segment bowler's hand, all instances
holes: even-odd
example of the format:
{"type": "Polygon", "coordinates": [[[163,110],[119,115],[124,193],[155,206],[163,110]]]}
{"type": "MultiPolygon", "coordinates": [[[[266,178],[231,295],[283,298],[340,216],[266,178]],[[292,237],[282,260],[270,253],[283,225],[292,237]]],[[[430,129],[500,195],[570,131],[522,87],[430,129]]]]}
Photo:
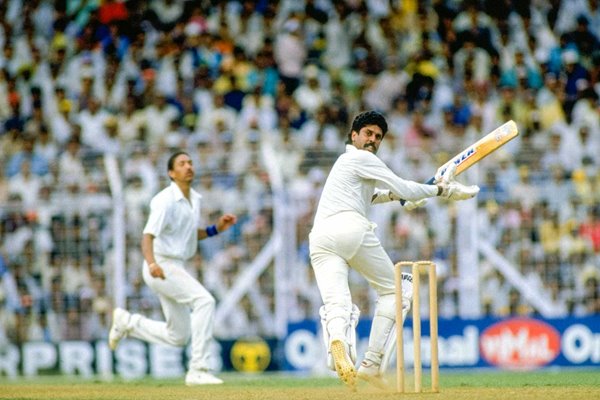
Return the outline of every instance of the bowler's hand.
{"type": "Polygon", "coordinates": [[[219,219],[216,225],[218,232],[221,232],[227,230],[237,222],[237,218],[238,217],[233,214],[223,214],[219,219]]]}
{"type": "Polygon", "coordinates": [[[163,269],[156,263],[151,263],[149,266],[149,271],[151,276],[155,278],[165,279],[165,277],[163,269]]]}

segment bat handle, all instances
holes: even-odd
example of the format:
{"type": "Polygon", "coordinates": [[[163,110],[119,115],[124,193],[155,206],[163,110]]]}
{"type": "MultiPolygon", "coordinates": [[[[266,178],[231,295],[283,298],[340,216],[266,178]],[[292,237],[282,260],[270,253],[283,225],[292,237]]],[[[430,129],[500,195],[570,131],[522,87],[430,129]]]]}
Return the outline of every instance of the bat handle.
{"type": "MultiPolygon", "coordinates": [[[[434,183],[435,179],[435,177],[431,177],[430,179],[425,182],[425,184],[433,185],[432,184],[434,183]]],[[[403,207],[406,202],[406,200],[405,199],[400,199],[399,201],[403,207]]]]}

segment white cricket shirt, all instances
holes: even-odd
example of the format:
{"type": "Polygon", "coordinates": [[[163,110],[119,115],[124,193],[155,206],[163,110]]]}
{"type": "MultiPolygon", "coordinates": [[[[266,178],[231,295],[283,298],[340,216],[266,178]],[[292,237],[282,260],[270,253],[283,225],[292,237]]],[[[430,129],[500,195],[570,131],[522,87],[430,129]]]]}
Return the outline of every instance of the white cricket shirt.
{"type": "Polygon", "coordinates": [[[331,170],[323,189],[315,217],[314,228],[318,228],[319,224],[328,217],[343,212],[355,212],[367,220],[367,212],[377,185],[388,189],[401,198],[414,201],[436,196],[438,191],[437,186],[419,183],[403,179],[394,174],[375,154],[365,150],[360,150],[352,145],[346,145],[346,152],[338,157],[331,170]]]}
{"type": "Polygon", "coordinates": [[[190,191],[190,202],[185,198],[181,189],[172,181],[171,184],[153,197],[150,204],[150,214],[143,233],[154,235],[153,247],[155,255],[185,260],[190,259],[196,253],[198,240],[197,231],[200,227],[200,203],[201,195],[192,189],[190,191]]]}

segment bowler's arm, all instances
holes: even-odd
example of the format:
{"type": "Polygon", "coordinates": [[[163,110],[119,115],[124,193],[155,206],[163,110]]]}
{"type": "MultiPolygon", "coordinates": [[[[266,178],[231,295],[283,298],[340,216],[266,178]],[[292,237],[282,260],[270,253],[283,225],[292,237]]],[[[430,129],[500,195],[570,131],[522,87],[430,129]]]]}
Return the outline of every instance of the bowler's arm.
{"type": "Polygon", "coordinates": [[[237,222],[237,217],[233,214],[223,214],[218,220],[216,224],[207,227],[202,229],[198,229],[197,233],[198,237],[198,240],[203,240],[209,237],[214,236],[228,229],[232,226],[237,222]]]}
{"type": "Polygon", "coordinates": [[[154,236],[148,233],[144,233],[142,238],[141,245],[142,252],[144,259],[148,265],[149,269],[150,275],[155,278],[165,279],[164,273],[161,266],[156,262],[154,255],[153,246],[154,236]]]}

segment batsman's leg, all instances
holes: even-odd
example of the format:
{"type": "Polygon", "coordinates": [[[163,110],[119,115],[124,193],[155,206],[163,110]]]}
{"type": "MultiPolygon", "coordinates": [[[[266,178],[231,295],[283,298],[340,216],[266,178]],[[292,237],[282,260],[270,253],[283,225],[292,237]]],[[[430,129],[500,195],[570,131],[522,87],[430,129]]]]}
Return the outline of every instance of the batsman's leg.
{"type": "MultiPolygon", "coordinates": [[[[358,376],[380,387],[386,386],[383,376],[390,361],[391,356],[395,353],[396,343],[395,296],[395,284],[394,265],[380,243],[374,232],[370,232],[363,238],[363,244],[355,256],[350,261],[350,265],[364,276],[379,296],[376,307],[370,334],[368,349],[358,371],[358,376]]],[[[402,279],[403,289],[403,322],[410,308],[412,293],[412,277],[408,274],[404,274],[402,279]]]]}
{"type": "Polygon", "coordinates": [[[387,341],[383,355],[379,373],[383,374],[387,371],[391,358],[394,354],[395,356],[397,331],[399,329],[403,329],[404,322],[411,307],[413,290],[412,287],[412,275],[409,273],[402,273],[402,318],[401,325],[395,327],[387,341]]]}
{"type": "MultiPolygon", "coordinates": [[[[353,364],[355,364],[357,359],[356,340],[356,327],[358,323],[360,315],[360,311],[357,305],[353,304],[349,324],[346,331],[346,342],[348,345],[350,358],[353,364]]],[[[328,321],[324,305],[319,310],[322,332],[325,348],[329,349],[329,345],[331,341],[327,327],[327,321],[328,321]]],[[[328,349],[327,356],[327,367],[334,371],[336,371],[331,352],[328,349]]]]}
{"type": "Polygon", "coordinates": [[[311,259],[316,279],[324,304],[321,314],[323,320],[323,335],[328,338],[326,346],[331,357],[331,363],[341,380],[355,391],[356,377],[356,371],[351,355],[352,349],[355,349],[355,345],[351,343],[354,337],[354,328],[352,324],[352,313],[353,307],[348,282],[348,276],[349,268],[342,258],[330,252],[311,250],[311,259]]]}

